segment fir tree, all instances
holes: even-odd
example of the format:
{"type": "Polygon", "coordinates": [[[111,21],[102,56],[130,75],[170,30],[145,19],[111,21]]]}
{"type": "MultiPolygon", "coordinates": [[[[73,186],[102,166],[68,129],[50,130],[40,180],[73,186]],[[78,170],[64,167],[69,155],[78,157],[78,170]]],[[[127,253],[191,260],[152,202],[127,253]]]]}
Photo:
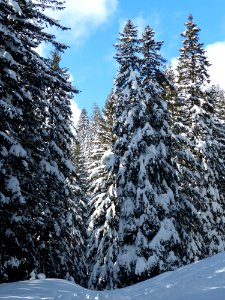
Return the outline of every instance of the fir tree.
{"type": "Polygon", "coordinates": [[[224,110],[225,98],[225,92],[218,86],[213,86],[207,91],[209,100],[212,104],[213,108],[213,124],[212,135],[215,139],[214,142],[214,146],[218,155],[218,157],[213,156],[213,160],[215,160],[216,167],[217,173],[216,181],[219,189],[220,195],[224,202],[225,196],[225,141],[225,122],[224,124],[225,118],[224,110]]]}
{"type": "MultiPolygon", "coordinates": [[[[76,180],[78,184],[76,191],[76,194],[79,195],[79,207],[77,207],[78,215],[82,218],[80,221],[80,231],[84,241],[85,248],[81,248],[84,250],[85,258],[86,259],[87,235],[87,230],[86,226],[88,217],[88,206],[90,201],[89,178],[89,169],[88,158],[90,146],[89,145],[90,134],[89,127],[89,118],[86,109],[82,109],[78,122],[75,127],[76,131],[76,138],[75,142],[73,146],[73,162],[75,166],[76,174],[76,180]]],[[[83,285],[87,286],[87,272],[83,279],[83,285]]],[[[87,263],[83,261],[83,265],[87,268],[87,263]]]]}
{"type": "Polygon", "coordinates": [[[52,36],[45,34],[37,24],[33,24],[32,20],[36,15],[46,24],[49,20],[43,20],[42,14],[35,9],[35,5],[31,2],[27,3],[20,1],[9,2],[1,1],[0,5],[1,17],[1,57],[0,69],[1,79],[1,102],[0,106],[2,119],[0,136],[1,154],[1,169],[0,173],[1,189],[0,203],[1,225],[1,246],[0,281],[9,281],[27,278],[37,262],[35,240],[31,230],[36,211],[39,209],[37,200],[29,195],[35,195],[37,191],[34,184],[34,180],[37,160],[41,157],[44,146],[41,130],[44,119],[42,108],[44,111],[47,105],[43,93],[47,79],[46,69],[48,65],[31,49],[46,39],[53,40],[52,36]]]}
{"type": "Polygon", "coordinates": [[[119,38],[120,43],[116,45],[117,52],[116,58],[120,65],[114,88],[115,108],[113,120],[113,151],[103,157],[103,165],[93,173],[99,175],[102,170],[106,171],[103,177],[97,176],[94,186],[96,195],[93,199],[91,216],[89,225],[90,235],[90,248],[89,257],[93,257],[89,282],[89,287],[99,289],[121,287],[146,279],[168,269],[176,267],[179,263],[179,259],[176,255],[180,240],[175,227],[176,206],[175,208],[176,186],[174,171],[171,164],[168,146],[170,142],[170,135],[168,126],[166,106],[160,93],[161,89],[159,85],[161,57],[154,50],[154,45],[151,49],[154,54],[155,64],[148,61],[143,69],[141,67],[143,63],[137,54],[140,50],[139,41],[137,37],[137,31],[133,23],[129,20],[119,38]],[[151,76],[151,86],[146,87],[148,80],[142,80],[144,76],[151,76]],[[152,68],[151,73],[148,68],[152,68]],[[162,233],[166,231],[166,236],[162,233]]]}
{"type": "Polygon", "coordinates": [[[114,140],[114,136],[112,131],[114,111],[114,99],[113,94],[110,94],[103,111],[102,118],[98,118],[98,130],[95,136],[93,154],[95,161],[92,165],[90,177],[90,187],[89,189],[91,197],[89,205],[88,236],[88,244],[87,255],[89,270],[89,276],[88,287],[92,289],[109,289],[114,287],[114,261],[115,263],[118,247],[118,210],[114,176],[112,172],[112,165],[114,161],[114,156],[112,152],[112,145],[114,140]],[[97,155],[94,154],[96,150],[97,155]]]}
{"type": "Polygon", "coordinates": [[[74,139],[72,131],[72,127],[70,102],[74,93],[78,91],[72,87],[69,81],[69,75],[66,70],[60,67],[60,57],[57,51],[53,53],[53,58],[50,62],[50,69],[52,77],[55,79],[47,89],[46,93],[48,102],[48,113],[46,117],[45,132],[45,156],[39,163],[40,171],[39,175],[42,184],[39,189],[42,193],[42,197],[48,201],[43,201],[44,209],[42,215],[42,221],[44,225],[40,227],[40,235],[39,239],[40,247],[40,255],[39,270],[44,273],[49,277],[67,278],[73,276],[76,282],[82,283],[85,275],[84,246],[84,234],[82,237],[82,212],[81,207],[83,204],[80,192],[75,181],[75,169],[72,163],[72,143],[74,139]]]}
{"type": "Polygon", "coordinates": [[[161,84],[162,77],[161,68],[164,61],[158,52],[162,43],[154,40],[154,33],[149,26],[144,30],[142,41],[143,58],[140,62],[139,57],[134,55],[139,43],[136,33],[132,24],[128,22],[123,33],[127,34],[120,37],[121,44],[116,47],[118,51],[117,60],[121,66],[116,79],[115,88],[118,98],[117,114],[118,119],[115,123],[115,131],[117,138],[114,149],[118,159],[118,164],[116,173],[117,193],[120,204],[119,240],[120,248],[117,261],[118,273],[118,286],[128,285],[156,275],[166,270],[176,268],[180,263],[177,253],[179,246],[180,240],[175,223],[177,212],[176,201],[176,184],[175,175],[170,156],[170,133],[167,120],[168,116],[166,104],[163,100],[163,90],[161,84]],[[133,42],[132,46],[133,52],[130,52],[129,41],[133,42]]]}
{"type": "Polygon", "coordinates": [[[185,23],[186,29],[181,35],[184,39],[183,40],[183,46],[180,50],[180,55],[178,59],[178,64],[177,68],[178,76],[178,83],[179,89],[186,93],[186,94],[190,95],[191,101],[197,105],[199,105],[199,99],[204,97],[203,85],[209,83],[209,79],[208,68],[210,65],[206,57],[205,52],[203,48],[203,43],[199,43],[199,36],[200,28],[195,24],[193,20],[193,16],[190,14],[187,21],[189,22],[185,23]]]}
{"type": "Polygon", "coordinates": [[[168,104],[169,111],[172,112],[173,118],[173,120],[171,119],[172,123],[174,119],[175,117],[175,120],[178,116],[179,115],[177,101],[176,102],[177,98],[176,80],[176,76],[172,66],[169,65],[164,68],[163,72],[165,75],[166,81],[163,81],[163,86],[165,90],[165,94],[164,96],[165,100],[168,104]]]}
{"type": "Polygon", "coordinates": [[[113,92],[113,90],[109,95],[104,108],[103,110],[103,114],[102,118],[99,119],[99,130],[100,132],[99,137],[99,141],[104,152],[112,148],[111,147],[115,140],[115,136],[113,132],[113,120],[115,113],[116,102],[116,98],[113,92]]]}
{"type": "Polygon", "coordinates": [[[179,185],[183,208],[182,213],[182,218],[189,236],[187,240],[187,256],[185,259],[187,263],[200,258],[216,253],[224,248],[223,217],[224,205],[221,200],[216,182],[218,174],[217,171],[215,157],[219,154],[213,134],[214,122],[212,117],[213,107],[212,103],[207,95],[206,87],[209,77],[207,70],[209,65],[203,48],[203,44],[199,42],[199,29],[193,21],[192,15],[190,15],[186,24],[186,30],[182,33],[183,39],[183,46],[180,50],[180,54],[177,70],[178,74],[177,85],[178,91],[177,104],[179,113],[174,124],[174,129],[177,134],[177,153],[178,165],[180,170],[179,174],[180,180],[179,185]]]}
{"type": "Polygon", "coordinates": [[[73,159],[76,169],[76,174],[78,178],[80,184],[79,184],[85,194],[88,188],[88,172],[87,159],[86,159],[89,154],[89,139],[90,135],[89,128],[89,120],[88,115],[86,109],[82,109],[78,122],[76,126],[76,141],[73,147],[73,159]]]}
{"type": "Polygon", "coordinates": [[[93,107],[92,114],[89,127],[88,140],[87,145],[88,143],[88,149],[87,156],[90,170],[92,168],[94,168],[95,163],[97,160],[98,162],[101,157],[102,152],[100,148],[102,147],[97,147],[96,143],[97,142],[100,130],[99,125],[100,127],[100,123],[102,123],[102,113],[98,105],[94,103],[93,107]],[[100,153],[98,153],[97,148],[100,150],[100,153]]]}
{"type": "Polygon", "coordinates": [[[208,94],[212,103],[213,103],[214,107],[214,115],[218,121],[222,124],[224,123],[225,119],[225,113],[224,109],[225,105],[225,91],[221,88],[218,86],[214,86],[214,85],[209,89],[208,94]]]}
{"type": "Polygon", "coordinates": [[[88,270],[88,274],[89,278],[88,283],[88,287],[91,289],[103,290],[104,289],[111,289],[115,287],[116,278],[115,271],[115,263],[118,252],[118,222],[119,218],[118,213],[119,212],[114,177],[111,171],[114,160],[113,152],[107,151],[103,157],[98,167],[94,169],[91,175],[91,182],[90,186],[91,196],[89,207],[88,234],[88,246],[87,250],[88,270]]]}
{"type": "MultiPolygon", "coordinates": [[[[46,129],[46,125],[54,125],[51,120],[59,107],[54,109],[49,100],[49,91],[59,87],[58,91],[69,93],[74,91],[63,76],[52,70],[49,60],[41,58],[33,49],[45,41],[54,44],[59,50],[67,47],[56,42],[54,36],[45,32],[43,28],[50,26],[56,26],[61,29],[65,29],[54,20],[44,15],[43,10],[48,7],[60,8],[61,4],[57,1],[39,1],[35,2],[15,0],[10,2],[0,1],[0,33],[2,38],[0,49],[0,79],[1,83],[0,94],[1,99],[0,108],[1,117],[0,136],[0,165],[0,182],[1,186],[0,201],[0,236],[1,240],[0,261],[0,282],[28,279],[32,271],[46,270],[47,275],[65,277],[71,266],[71,255],[74,261],[74,251],[71,247],[71,243],[75,244],[74,239],[68,241],[68,232],[71,238],[70,226],[74,228],[74,224],[69,224],[66,230],[66,224],[70,223],[70,212],[74,204],[64,203],[54,203],[65,191],[65,184],[61,192],[62,181],[67,178],[67,174],[72,170],[68,157],[68,147],[61,161],[58,147],[66,146],[63,139],[67,139],[71,137],[68,131],[68,123],[65,124],[64,132],[66,135],[60,140],[60,134],[52,140],[53,131],[51,126],[46,129]],[[54,177],[58,179],[57,183],[45,182],[44,177],[54,177]],[[68,260],[63,256],[66,252],[71,254],[68,260]],[[55,212],[55,208],[66,209],[62,212],[55,212]],[[41,253],[49,251],[44,259],[41,253]],[[54,151],[58,161],[54,163],[54,151]],[[59,234],[63,243],[59,246],[59,234]],[[47,261],[45,270],[43,259],[47,261]],[[40,174],[40,166],[44,173],[40,174]],[[60,225],[65,226],[61,230],[60,225]]],[[[62,114],[69,116],[68,106],[64,106],[62,114]]],[[[64,103],[68,103],[68,97],[64,103]]]]}

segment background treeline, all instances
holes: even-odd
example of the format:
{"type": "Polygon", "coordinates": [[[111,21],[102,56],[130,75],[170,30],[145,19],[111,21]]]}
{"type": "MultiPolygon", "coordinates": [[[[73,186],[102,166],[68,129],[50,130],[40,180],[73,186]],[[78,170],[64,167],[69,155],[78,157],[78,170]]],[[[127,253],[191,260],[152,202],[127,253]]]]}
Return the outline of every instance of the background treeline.
{"type": "Polygon", "coordinates": [[[118,39],[115,58],[119,66],[118,72],[103,111],[94,106],[92,118],[88,117],[86,109],[82,110],[76,129],[76,139],[72,129],[70,102],[77,90],[71,86],[67,70],[60,67],[60,52],[67,47],[57,42],[54,36],[45,31],[46,27],[55,26],[62,30],[67,30],[43,13],[46,8],[63,9],[60,1],[40,0],[33,1],[16,0],[12,1],[1,0],[0,5],[0,230],[0,282],[6,282],[34,278],[40,273],[44,273],[47,277],[66,278],[93,289],[108,289],[126,286],[224,250],[225,243],[224,160],[225,139],[224,110],[224,92],[219,87],[211,86],[207,69],[209,65],[203,46],[199,41],[199,29],[190,15],[186,24],[176,72],[169,68],[160,53],[162,42],[156,41],[153,29],[147,26],[140,39],[132,21],[128,21],[118,39]],[[42,42],[48,42],[56,48],[50,59],[44,59],[34,50],[42,42]]]}

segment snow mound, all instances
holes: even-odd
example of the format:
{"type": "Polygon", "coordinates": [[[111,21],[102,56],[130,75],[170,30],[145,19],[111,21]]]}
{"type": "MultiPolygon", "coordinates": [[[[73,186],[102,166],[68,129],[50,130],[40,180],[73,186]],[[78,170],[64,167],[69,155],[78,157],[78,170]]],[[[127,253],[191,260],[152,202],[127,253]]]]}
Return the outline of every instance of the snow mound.
{"type": "Polygon", "coordinates": [[[135,285],[121,289],[100,292],[87,290],[71,282],[58,279],[48,279],[34,280],[5,284],[0,284],[0,299],[8,299],[12,300],[25,299],[37,300],[44,299],[83,300],[87,299],[92,300],[156,300],[162,299],[169,300],[225,300],[225,251],[213,257],[189,265],[172,272],[167,272],[151,279],[135,285]]]}

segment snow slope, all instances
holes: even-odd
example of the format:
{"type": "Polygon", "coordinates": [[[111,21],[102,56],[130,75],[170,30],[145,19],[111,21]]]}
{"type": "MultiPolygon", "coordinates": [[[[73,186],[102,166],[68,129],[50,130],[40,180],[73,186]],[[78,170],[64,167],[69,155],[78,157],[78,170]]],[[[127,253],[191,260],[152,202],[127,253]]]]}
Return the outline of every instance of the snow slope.
{"type": "Polygon", "coordinates": [[[55,279],[34,280],[0,285],[0,299],[21,300],[21,299],[36,300],[58,299],[67,300],[82,300],[86,299],[93,300],[155,300],[163,299],[168,300],[225,300],[225,251],[215,256],[187,266],[172,272],[167,272],[154,278],[129,287],[112,291],[106,291],[100,292],[87,290],[77,285],[67,281],[55,279]]]}

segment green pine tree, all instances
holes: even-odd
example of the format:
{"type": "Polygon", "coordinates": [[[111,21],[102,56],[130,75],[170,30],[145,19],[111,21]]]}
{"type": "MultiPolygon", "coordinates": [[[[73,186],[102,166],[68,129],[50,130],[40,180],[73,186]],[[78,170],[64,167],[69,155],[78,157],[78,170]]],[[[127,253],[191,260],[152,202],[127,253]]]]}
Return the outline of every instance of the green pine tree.
{"type": "Polygon", "coordinates": [[[112,146],[114,141],[113,126],[113,119],[115,111],[115,101],[113,93],[111,93],[108,98],[103,111],[102,117],[98,119],[98,130],[96,134],[94,142],[93,155],[95,161],[92,165],[90,177],[90,185],[89,189],[91,197],[89,205],[88,236],[88,244],[87,255],[89,270],[88,269],[89,276],[88,287],[91,289],[108,289],[113,288],[115,283],[114,274],[114,265],[118,249],[118,206],[115,187],[115,177],[112,171],[112,165],[114,160],[114,156],[112,152],[112,146]]]}
{"type": "Polygon", "coordinates": [[[166,270],[176,268],[181,263],[177,254],[180,242],[180,238],[176,228],[176,217],[177,213],[176,200],[176,192],[177,188],[175,175],[170,156],[170,144],[171,134],[169,128],[167,106],[163,99],[164,91],[163,87],[164,75],[161,70],[164,60],[159,52],[162,42],[154,41],[154,32],[148,25],[143,33],[141,49],[143,54],[143,60],[137,56],[139,42],[133,26],[128,22],[125,28],[131,38],[127,38],[122,35],[120,39],[121,43],[116,47],[118,51],[117,59],[120,65],[119,73],[115,82],[115,90],[118,98],[116,110],[118,118],[115,122],[114,129],[117,138],[114,147],[114,151],[117,158],[117,164],[115,168],[118,200],[120,204],[119,240],[120,248],[117,260],[118,286],[126,286],[154,276],[166,270]],[[133,53],[129,51],[131,47],[127,48],[130,40],[133,41],[133,53]],[[162,235],[162,230],[168,232],[162,235]]]}
{"type": "Polygon", "coordinates": [[[0,237],[1,241],[0,260],[0,281],[3,282],[29,279],[30,273],[44,271],[46,275],[64,278],[70,275],[76,278],[74,267],[75,253],[74,244],[80,242],[70,235],[75,231],[75,219],[74,202],[76,195],[71,195],[70,178],[73,168],[70,162],[70,144],[71,132],[69,119],[71,112],[69,107],[70,95],[74,90],[68,82],[68,77],[60,70],[56,70],[58,62],[56,55],[54,63],[39,56],[33,48],[39,46],[41,42],[48,42],[54,45],[59,51],[67,47],[55,41],[55,36],[45,32],[43,28],[54,25],[60,29],[66,29],[44,14],[44,8],[60,8],[62,4],[58,1],[40,1],[36,2],[16,0],[12,2],[0,1],[0,33],[2,38],[0,52],[0,78],[1,82],[0,95],[0,110],[2,121],[0,127],[0,182],[1,186],[0,199],[0,237]],[[67,120],[62,126],[61,116],[67,120]],[[57,92],[54,98],[53,91],[57,92]],[[68,193],[67,198],[64,193],[68,193]]]}
{"type": "Polygon", "coordinates": [[[207,69],[209,66],[203,46],[199,41],[199,34],[200,30],[194,22],[191,14],[186,25],[186,30],[182,33],[183,41],[183,46],[180,50],[177,71],[178,72],[177,85],[178,92],[177,99],[178,115],[175,120],[173,128],[177,135],[176,152],[180,181],[179,186],[183,207],[182,216],[188,232],[190,232],[187,242],[188,256],[184,259],[187,263],[216,253],[224,249],[223,218],[224,205],[218,191],[217,176],[216,159],[218,152],[213,134],[214,123],[213,116],[213,105],[208,96],[206,87],[209,82],[209,77],[207,69]]]}
{"type": "MultiPolygon", "coordinates": [[[[175,202],[176,194],[176,186],[174,170],[170,162],[169,146],[170,136],[167,120],[166,104],[163,100],[161,93],[162,89],[159,83],[160,65],[158,53],[154,53],[155,64],[151,64],[152,69],[150,82],[151,86],[143,85],[145,73],[142,68],[143,62],[138,54],[141,50],[136,28],[129,19],[119,39],[120,43],[116,44],[117,53],[116,58],[120,66],[115,82],[113,93],[115,100],[115,110],[113,120],[113,144],[112,151],[104,156],[103,163],[110,176],[95,182],[96,190],[101,192],[94,200],[94,209],[91,213],[90,226],[90,256],[96,253],[90,275],[89,286],[97,289],[123,287],[153,276],[179,265],[179,259],[176,255],[180,240],[179,235],[175,227],[175,217],[177,213],[175,202]],[[162,230],[168,231],[166,235],[162,235],[162,230]]],[[[146,61],[145,71],[149,67],[146,61]]]]}

